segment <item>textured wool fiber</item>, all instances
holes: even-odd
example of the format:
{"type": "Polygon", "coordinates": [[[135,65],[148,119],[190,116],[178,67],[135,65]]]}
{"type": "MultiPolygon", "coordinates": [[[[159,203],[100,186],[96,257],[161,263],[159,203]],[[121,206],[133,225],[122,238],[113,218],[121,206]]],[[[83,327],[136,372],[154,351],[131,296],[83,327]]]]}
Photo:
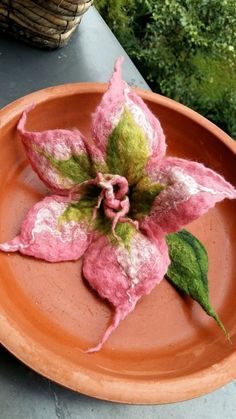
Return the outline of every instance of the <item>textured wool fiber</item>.
{"type": "Polygon", "coordinates": [[[67,191],[72,189],[76,185],[90,178],[90,163],[84,142],[84,138],[79,130],[67,130],[61,129],[49,130],[41,132],[30,132],[25,129],[25,125],[27,120],[27,114],[33,108],[31,106],[24,111],[20,120],[17,128],[20,135],[28,158],[32,167],[49,189],[58,194],[67,194],[67,191]]]}
{"type": "Polygon", "coordinates": [[[107,299],[114,308],[113,320],[99,341],[86,352],[98,351],[123,319],[134,309],[137,302],[141,297],[150,293],[166,274],[170,261],[165,237],[167,233],[175,232],[204,213],[218,202],[226,198],[232,199],[236,197],[236,190],[218,174],[198,163],[177,158],[165,157],[166,146],[164,133],[159,121],[152,113],[140,97],[121,79],[121,70],[122,58],[118,58],[108,88],[92,117],[90,138],[85,139],[78,130],[52,130],[41,132],[30,132],[25,129],[29,109],[24,112],[18,124],[18,131],[24,145],[29,162],[40,178],[56,195],[45,198],[31,209],[22,224],[20,233],[16,238],[0,245],[0,250],[7,252],[15,251],[51,262],[55,262],[78,259],[83,256],[82,268],[84,276],[101,297],[107,299]]]}

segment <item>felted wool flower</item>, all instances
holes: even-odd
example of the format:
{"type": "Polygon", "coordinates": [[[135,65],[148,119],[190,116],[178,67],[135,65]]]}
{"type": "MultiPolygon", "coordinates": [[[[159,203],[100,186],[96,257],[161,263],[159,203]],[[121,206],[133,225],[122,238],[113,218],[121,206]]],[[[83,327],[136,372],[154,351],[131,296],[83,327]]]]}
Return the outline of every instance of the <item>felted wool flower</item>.
{"type": "Polygon", "coordinates": [[[53,262],[76,260],[83,256],[82,270],[85,278],[101,297],[106,299],[116,308],[112,322],[96,347],[90,348],[88,352],[98,351],[112,332],[134,307],[142,296],[149,293],[163,278],[167,271],[170,261],[165,237],[167,233],[173,233],[200,216],[224,198],[232,199],[236,197],[236,190],[218,174],[198,163],[174,157],[165,157],[166,146],[164,134],[159,121],[147,107],[143,101],[121,78],[121,69],[122,59],[118,58],[108,89],[92,117],[91,138],[87,139],[77,130],[67,130],[59,129],[40,132],[28,132],[25,127],[28,111],[24,112],[18,124],[18,131],[21,137],[30,163],[41,179],[54,194],[45,198],[31,209],[22,224],[20,234],[12,240],[0,245],[0,249],[7,252],[18,252],[53,262]]]}

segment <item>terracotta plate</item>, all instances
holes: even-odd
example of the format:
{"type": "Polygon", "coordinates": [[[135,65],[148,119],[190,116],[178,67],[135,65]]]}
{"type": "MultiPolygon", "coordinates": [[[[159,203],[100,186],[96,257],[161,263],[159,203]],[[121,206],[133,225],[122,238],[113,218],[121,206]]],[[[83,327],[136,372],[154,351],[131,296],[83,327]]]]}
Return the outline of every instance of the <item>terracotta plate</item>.
{"type": "MultiPolygon", "coordinates": [[[[236,210],[235,202],[224,201],[199,220],[189,225],[189,229],[204,243],[209,253],[210,268],[209,277],[211,301],[232,336],[232,345],[228,343],[223,334],[198,305],[183,297],[165,280],[148,296],[141,300],[133,313],[126,318],[105,345],[103,350],[96,354],[84,354],[81,350],[97,343],[112,316],[112,310],[109,305],[99,299],[82,280],[80,262],[50,264],[17,254],[0,254],[0,340],[4,346],[26,364],[43,375],[74,390],[103,399],[132,403],[167,403],[191,398],[209,392],[236,377],[236,308],[235,304],[236,286],[236,210]]],[[[105,84],[75,84],[50,88],[29,95],[13,103],[0,111],[1,134],[0,141],[0,242],[10,239],[18,232],[22,220],[29,208],[48,192],[37,178],[28,164],[16,131],[16,124],[25,105],[35,102],[37,106],[29,116],[28,129],[39,130],[52,128],[79,127],[86,136],[89,132],[90,118],[105,89],[105,84]]],[[[160,119],[166,133],[169,154],[202,162],[220,173],[234,184],[236,177],[235,143],[219,129],[198,114],[168,99],[149,92],[138,91],[160,119]]]]}

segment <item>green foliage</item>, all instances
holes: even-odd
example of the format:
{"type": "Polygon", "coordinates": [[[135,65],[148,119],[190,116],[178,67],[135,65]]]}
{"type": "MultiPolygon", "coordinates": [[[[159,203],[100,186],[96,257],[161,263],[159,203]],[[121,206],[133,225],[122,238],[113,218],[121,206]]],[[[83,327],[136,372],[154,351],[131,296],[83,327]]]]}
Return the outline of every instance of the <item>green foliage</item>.
{"type": "Polygon", "coordinates": [[[214,319],[227,336],[228,336],[223,324],[210,304],[209,298],[208,277],[208,256],[206,250],[199,240],[186,230],[183,230],[174,234],[169,234],[167,237],[167,241],[171,263],[168,269],[167,276],[174,285],[199,303],[208,315],[214,319]]]}
{"type": "Polygon", "coordinates": [[[236,138],[236,125],[235,121],[236,101],[236,11],[235,0],[120,0],[115,2],[111,0],[97,0],[96,4],[103,16],[139,69],[154,90],[181,102],[203,114],[236,138]]]}

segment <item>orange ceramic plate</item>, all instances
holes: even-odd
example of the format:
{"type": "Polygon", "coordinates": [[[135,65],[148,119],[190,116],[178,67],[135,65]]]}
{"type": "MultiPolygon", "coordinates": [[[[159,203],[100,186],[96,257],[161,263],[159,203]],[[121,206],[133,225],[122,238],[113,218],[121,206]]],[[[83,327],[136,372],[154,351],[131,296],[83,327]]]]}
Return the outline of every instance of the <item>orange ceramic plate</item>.
{"type": "MultiPolygon", "coordinates": [[[[211,301],[232,337],[232,346],[225,338],[222,332],[197,304],[182,296],[165,280],[138,303],[136,309],[124,320],[99,353],[86,355],[80,350],[92,346],[98,342],[112,316],[112,309],[107,303],[99,299],[82,280],[80,262],[60,263],[51,264],[17,254],[0,254],[0,340],[5,347],[26,364],[43,375],[74,390],[99,398],[128,403],[167,403],[191,398],[209,392],[236,377],[236,310],[235,306],[236,284],[236,235],[235,202],[224,201],[188,227],[201,240],[208,250],[210,266],[209,277],[211,301]]],[[[16,124],[25,106],[35,101],[37,105],[29,117],[28,128],[34,130],[77,126],[87,136],[89,132],[90,118],[105,89],[105,84],[75,84],[50,88],[29,95],[13,103],[0,111],[0,242],[4,241],[14,236],[19,230],[23,217],[31,206],[48,192],[28,165],[16,131],[16,124]]],[[[175,102],[150,92],[138,91],[160,119],[167,137],[169,154],[200,161],[224,175],[228,181],[235,182],[236,173],[235,144],[226,134],[198,114],[175,102]]]]}

